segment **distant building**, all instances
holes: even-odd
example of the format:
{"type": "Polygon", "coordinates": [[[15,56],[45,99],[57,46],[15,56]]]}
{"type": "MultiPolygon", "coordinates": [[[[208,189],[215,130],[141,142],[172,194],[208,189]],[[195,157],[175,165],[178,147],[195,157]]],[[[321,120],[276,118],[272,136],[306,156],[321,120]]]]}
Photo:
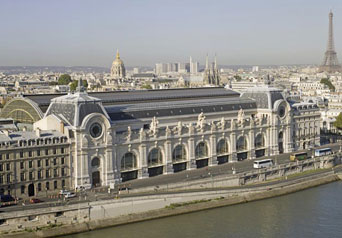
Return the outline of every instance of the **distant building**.
{"type": "Polygon", "coordinates": [[[220,76],[219,71],[217,65],[216,57],[215,55],[215,60],[212,65],[212,67],[209,66],[208,56],[207,54],[206,61],[206,65],[203,76],[203,84],[206,85],[220,85],[220,76]]]}
{"type": "Polygon", "coordinates": [[[190,57],[190,74],[197,74],[198,72],[199,67],[199,63],[198,62],[194,62],[192,61],[192,57],[190,57]]]}
{"type": "Polygon", "coordinates": [[[132,75],[132,79],[141,80],[152,80],[156,78],[156,75],[152,73],[137,73],[139,74],[134,74],[132,75]]]}
{"type": "Polygon", "coordinates": [[[160,75],[168,72],[168,65],[165,63],[157,63],[155,67],[155,73],[158,75],[160,75]]]}
{"type": "Polygon", "coordinates": [[[117,51],[115,60],[113,61],[111,69],[111,77],[116,79],[121,78],[125,78],[126,74],[126,72],[125,67],[123,62],[120,58],[120,56],[119,51],[117,51]]]}
{"type": "Polygon", "coordinates": [[[140,69],[137,67],[136,66],[133,70],[133,74],[139,74],[140,73],[140,69]]]}
{"type": "Polygon", "coordinates": [[[259,70],[259,66],[253,66],[252,68],[252,72],[258,72],[259,70]]]}

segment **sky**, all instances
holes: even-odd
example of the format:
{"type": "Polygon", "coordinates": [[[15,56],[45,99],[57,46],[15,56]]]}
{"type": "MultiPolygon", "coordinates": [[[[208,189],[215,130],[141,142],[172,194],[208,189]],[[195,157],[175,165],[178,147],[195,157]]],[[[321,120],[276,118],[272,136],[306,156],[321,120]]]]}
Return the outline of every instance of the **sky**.
{"type": "Polygon", "coordinates": [[[110,67],[118,48],[126,66],[151,66],[159,62],[187,62],[190,56],[204,65],[206,53],[212,60],[216,52],[219,65],[271,65],[294,64],[321,64],[326,47],[328,35],[328,14],[331,9],[334,14],[334,38],[338,58],[342,61],[342,0],[191,0],[57,0],[0,0],[0,66],[93,66],[110,67]]]}

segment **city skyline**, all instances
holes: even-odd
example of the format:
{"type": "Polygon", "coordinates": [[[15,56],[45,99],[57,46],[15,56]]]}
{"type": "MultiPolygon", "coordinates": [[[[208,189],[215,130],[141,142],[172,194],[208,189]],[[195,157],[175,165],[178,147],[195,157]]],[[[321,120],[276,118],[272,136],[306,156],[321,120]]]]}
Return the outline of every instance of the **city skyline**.
{"type": "Polygon", "coordinates": [[[37,1],[28,3],[24,1],[2,1],[2,10],[0,25],[3,33],[0,39],[0,66],[94,66],[109,67],[115,57],[116,49],[120,50],[122,58],[127,66],[153,66],[159,62],[187,62],[190,56],[203,66],[206,54],[213,55],[217,52],[218,60],[222,65],[268,65],[291,64],[320,64],[327,44],[328,23],[327,18],[330,8],[334,13],[336,54],[340,55],[342,50],[342,33],[339,29],[342,24],[342,4],[337,1],[320,2],[302,0],[302,5],[293,0],[283,3],[275,3],[271,1],[244,1],[240,3],[217,1],[210,6],[204,1],[165,1],[161,4],[157,1],[143,1],[118,2],[104,1],[100,4],[89,1],[74,1],[70,3],[66,1],[52,2],[37,1]]]}

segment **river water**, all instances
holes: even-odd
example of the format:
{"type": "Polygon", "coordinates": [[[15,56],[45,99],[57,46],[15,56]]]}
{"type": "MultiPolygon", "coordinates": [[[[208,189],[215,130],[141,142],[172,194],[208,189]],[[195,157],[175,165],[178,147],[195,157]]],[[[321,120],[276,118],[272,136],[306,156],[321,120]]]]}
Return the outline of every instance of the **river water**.
{"type": "Polygon", "coordinates": [[[155,238],[181,238],[185,237],[194,238],[219,238],[223,237],[242,238],[256,237],[275,238],[291,237],[308,238],[338,238],[342,237],[342,181],[340,181],[284,196],[253,202],[182,215],[115,227],[74,235],[66,236],[70,238],[155,238]]]}

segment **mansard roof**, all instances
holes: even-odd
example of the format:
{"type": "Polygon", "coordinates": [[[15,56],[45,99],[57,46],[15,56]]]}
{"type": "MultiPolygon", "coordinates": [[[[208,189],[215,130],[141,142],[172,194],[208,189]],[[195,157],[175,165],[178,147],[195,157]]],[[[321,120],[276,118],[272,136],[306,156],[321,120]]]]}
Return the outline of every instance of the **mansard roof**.
{"type": "MultiPolygon", "coordinates": [[[[223,97],[239,97],[239,93],[231,90],[225,89],[222,87],[211,87],[207,88],[188,88],[174,89],[152,90],[121,91],[99,92],[89,92],[88,95],[99,99],[102,101],[103,105],[115,105],[123,103],[137,103],[155,101],[173,100],[196,99],[200,98],[223,97]]],[[[62,96],[67,94],[44,94],[40,95],[34,94],[36,95],[24,95],[25,98],[28,98],[37,104],[42,111],[42,112],[46,112],[51,100],[54,98],[62,96]]]]}
{"type": "Polygon", "coordinates": [[[281,89],[273,88],[275,87],[266,86],[262,86],[264,87],[252,87],[247,89],[241,94],[241,98],[251,98],[255,100],[258,108],[265,109],[270,109],[270,110],[274,109],[274,105],[277,100],[278,100],[284,99],[284,97],[281,89]]]}
{"type": "Polygon", "coordinates": [[[112,122],[113,121],[116,121],[134,119],[139,119],[155,117],[173,117],[189,115],[197,115],[202,112],[205,113],[222,113],[232,111],[237,111],[241,109],[241,108],[245,110],[257,108],[256,103],[253,99],[243,98],[235,97],[237,98],[221,98],[203,99],[193,100],[171,101],[167,101],[156,103],[151,103],[129,104],[113,106],[106,106],[105,109],[112,122]]]}

